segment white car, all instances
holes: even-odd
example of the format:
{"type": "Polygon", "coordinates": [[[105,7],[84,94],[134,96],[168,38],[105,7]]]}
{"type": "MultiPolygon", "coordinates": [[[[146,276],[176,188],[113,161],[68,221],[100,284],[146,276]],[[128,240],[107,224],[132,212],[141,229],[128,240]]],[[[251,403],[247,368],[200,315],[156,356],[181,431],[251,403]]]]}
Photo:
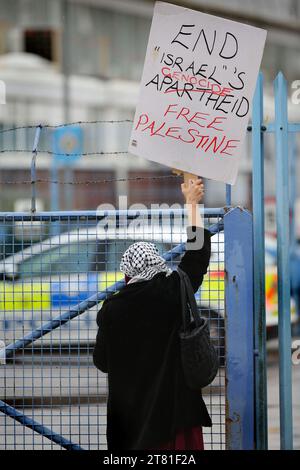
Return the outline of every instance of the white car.
{"type": "MultiPolygon", "coordinates": [[[[161,254],[169,250],[179,243],[186,241],[186,231],[182,226],[170,228],[170,226],[133,226],[108,229],[100,225],[81,228],[46,239],[4,259],[0,264],[0,274],[3,278],[0,282],[0,330],[4,335],[5,344],[12,342],[59,315],[80,302],[105,289],[124,277],[119,270],[119,266],[122,254],[131,243],[141,240],[154,242],[158,247],[161,254]]],[[[212,253],[208,272],[196,297],[203,316],[209,318],[212,336],[216,338],[220,347],[224,349],[224,234],[220,232],[212,236],[212,253]]],[[[55,346],[63,344],[84,344],[95,342],[96,316],[99,306],[96,306],[33,343],[37,346],[55,346]]],[[[267,328],[278,325],[276,269],[272,256],[266,256],[266,278],[267,328]]],[[[293,307],[293,319],[295,314],[293,307]]]]}

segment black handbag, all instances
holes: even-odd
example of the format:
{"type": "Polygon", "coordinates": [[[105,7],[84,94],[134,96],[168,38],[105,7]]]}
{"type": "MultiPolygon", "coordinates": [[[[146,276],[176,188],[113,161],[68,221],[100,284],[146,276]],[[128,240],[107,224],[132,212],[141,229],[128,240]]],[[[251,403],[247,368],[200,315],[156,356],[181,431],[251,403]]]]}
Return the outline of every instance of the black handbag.
{"type": "Polygon", "coordinates": [[[183,369],[186,383],[191,389],[198,390],[210,384],[214,379],[218,371],[219,365],[219,361],[217,352],[211,340],[208,323],[206,319],[202,318],[198,310],[192,286],[188,275],[182,270],[179,267],[177,271],[180,277],[181,302],[182,310],[182,327],[179,333],[181,350],[181,356],[183,369]]]}

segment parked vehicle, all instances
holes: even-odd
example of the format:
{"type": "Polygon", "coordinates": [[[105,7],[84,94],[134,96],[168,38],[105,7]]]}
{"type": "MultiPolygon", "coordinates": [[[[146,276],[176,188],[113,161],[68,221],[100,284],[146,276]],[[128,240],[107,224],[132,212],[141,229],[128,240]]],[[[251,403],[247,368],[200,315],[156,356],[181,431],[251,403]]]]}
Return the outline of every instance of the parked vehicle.
{"type": "MultiPolygon", "coordinates": [[[[185,241],[185,230],[181,227],[176,232],[176,226],[171,233],[170,226],[151,226],[150,231],[142,227],[107,229],[101,226],[89,226],[58,235],[47,239],[5,258],[0,264],[0,327],[6,344],[19,338],[82,301],[114,284],[118,280],[123,279],[123,275],[119,270],[121,256],[128,246],[135,241],[153,241],[158,247],[161,254],[169,250],[177,244],[185,241]]],[[[211,333],[220,348],[220,355],[224,353],[224,233],[213,234],[210,268],[196,296],[202,315],[210,319],[211,333]]],[[[63,344],[82,345],[94,342],[96,327],[95,319],[98,307],[93,308],[35,342],[36,346],[55,346],[63,344]]],[[[268,332],[278,325],[277,298],[277,276],[274,256],[267,249],[266,264],[266,318],[268,332]]],[[[292,302],[292,321],[296,320],[294,302],[292,302]]],[[[266,240],[267,247],[272,243],[266,240]]]]}

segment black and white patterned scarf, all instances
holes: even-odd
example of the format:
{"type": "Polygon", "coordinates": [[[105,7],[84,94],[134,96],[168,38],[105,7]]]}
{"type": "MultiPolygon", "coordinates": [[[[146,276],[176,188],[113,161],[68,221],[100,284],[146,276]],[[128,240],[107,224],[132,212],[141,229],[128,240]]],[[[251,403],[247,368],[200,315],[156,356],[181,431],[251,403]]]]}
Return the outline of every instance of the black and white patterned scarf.
{"type": "Polygon", "coordinates": [[[158,248],[153,243],[145,242],[137,242],[129,246],[129,247],[124,253],[121,260],[120,267],[121,272],[131,278],[128,283],[130,283],[147,280],[151,280],[155,275],[161,272],[165,272],[167,276],[173,271],[167,266],[166,262],[159,254],[158,248]]]}

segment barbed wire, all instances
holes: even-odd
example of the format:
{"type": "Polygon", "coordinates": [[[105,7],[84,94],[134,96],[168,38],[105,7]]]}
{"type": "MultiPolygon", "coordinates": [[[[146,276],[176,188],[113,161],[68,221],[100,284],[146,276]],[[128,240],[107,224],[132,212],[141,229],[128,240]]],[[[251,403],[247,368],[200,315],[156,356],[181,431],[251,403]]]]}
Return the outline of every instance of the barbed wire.
{"type": "MultiPolygon", "coordinates": [[[[119,182],[134,181],[138,182],[143,181],[147,181],[171,179],[178,179],[182,175],[174,174],[166,174],[168,175],[148,176],[140,176],[124,178],[108,178],[96,180],[74,181],[63,181],[44,178],[43,179],[39,178],[28,180],[4,181],[0,181],[0,185],[34,185],[40,183],[44,183],[64,185],[79,185],[102,184],[119,182]]],[[[0,130],[0,134],[17,131],[18,130],[43,128],[50,129],[60,128],[74,125],[97,124],[109,124],[132,123],[133,119],[120,119],[118,120],[104,120],[76,121],[54,125],[48,124],[31,125],[17,126],[0,130]]],[[[100,155],[108,155],[112,156],[123,155],[128,155],[129,151],[100,151],[76,153],[59,153],[46,149],[47,150],[39,149],[39,154],[43,154],[67,157],[80,157],[100,155]]],[[[1,149],[0,154],[7,153],[32,153],[32,149],[1,149]]]]}
{"type": "MultiPolygon", "coordinates": [[[[75,153],[58,153],[53,151],[47,150],[39,150],[38,153],[41,154],[45,154],[58,156],[71,157],[82,157],[86,156],[103,155],[118,155],[127,154],[130,152],[126,151],[108,151],[110,152],[102,151],[89,152],[75,153]]],[[[32,153],[32,149],[1,149],[0,153],[32,153]]]]}
{"type": "Polygon", "coordinates": [[[97,180],[75,181],[64,181],[38,178],[34,180],[12,181],[0,181],[0,185],[6,185],[4,184],[15,185],[31,185],[37,183],[46,183],[66,185],[79,185],[100,184],[111,183],[115,182],[138,181],[150,180],[173,179],[177,179],[181,177],[181,175],[173,174],[168,175],[150,176],[144,176],[146,177],[141,176],[125,178],[114,178],[97,180]]]}
{"type": "Polygon", "coordinates": [[[134,121],[131,119],[120,119],[118,120],[101,120],[83,121],[79,121],[67,123],[64,123],[56,125],[42,125],[43,128],[57,128],[70,126],[74,125],[91,124],[98,124],[98,123],[102,124],[106,124],[125,123],[131,123],[134,121]]]}
{"type": "Polygon", "coordinates": [[[49,129],[52,129],[66,127],[75,125],[92,124],[113,124],[118,123],[116,124],[125,123],[131,123],[134,121],[131,119],[121,119],[117,120],[106,120],[76,121],[67,123],[63,123],[55,125],[45,124],[34,125],[30,125],[18,126],[0,130],[0,134],[24,129],[35,129],[38,127],[49,129]]]}
{"type": "Polygon", "coordinates": [[[10,132],[23,129],[34,129],[38,126],[32,125],[28,125],[24,126],[20,126],[9,128],[4,129],[0,130],[0,134],[8,132],[10,132]]]}

